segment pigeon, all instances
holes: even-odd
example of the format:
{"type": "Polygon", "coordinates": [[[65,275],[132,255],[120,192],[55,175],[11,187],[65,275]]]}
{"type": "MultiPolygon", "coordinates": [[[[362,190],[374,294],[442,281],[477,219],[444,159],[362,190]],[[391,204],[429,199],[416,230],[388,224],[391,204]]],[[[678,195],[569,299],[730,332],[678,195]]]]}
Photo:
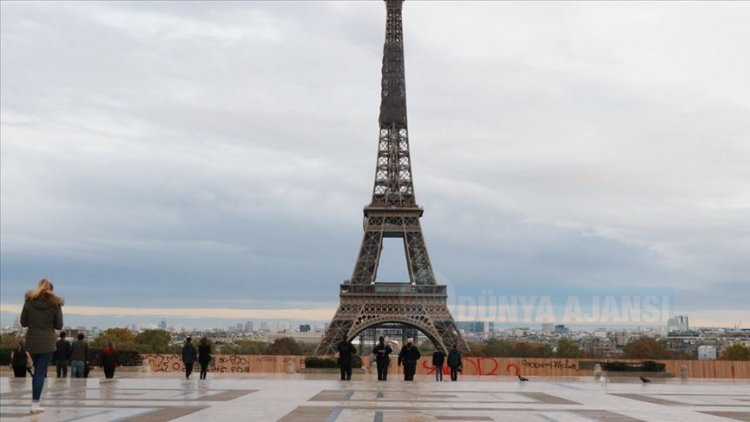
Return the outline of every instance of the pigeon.
{"type": "Polygon", "coordinates": [[[529,381],[528,378],[526,378],[520,375],[518,375],[518,378],[520,382],[524,382],[529,381]]]}
{"type": "Polygon", "coordinates": [[[647,383],[651,383],[651,380],[642,376],[640,376],[640,381],[641,379],[642,383],[646,384],[647,383]]]}

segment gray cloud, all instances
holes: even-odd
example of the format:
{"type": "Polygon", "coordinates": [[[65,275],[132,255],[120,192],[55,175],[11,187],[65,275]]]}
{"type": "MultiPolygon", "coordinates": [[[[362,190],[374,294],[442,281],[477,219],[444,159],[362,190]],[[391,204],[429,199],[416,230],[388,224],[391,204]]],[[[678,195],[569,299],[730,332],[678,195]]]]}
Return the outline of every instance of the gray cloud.
{"type": "MultiPolygon", "coordinates": [[[[381,3],[258,3],[125,3],[2,3],[2,223],[2,297],[6,303],[43,275],[57,280],[70,298],[80,304],[188,306],[203,300],[242,305],[243,300],[336,302],[336,285],[350,274],[361,235],[361,207],[367,202],[373,177],[384,9],[381,3]]],[[[449,3],[407,2],[404,7],[409,118],[417,197],[426,210],[423,225],[435,268],[456,286],[497,286],[520,283],[533,287],[564,285],[585,291],[601,285],[673,287],[684,309],[743,308],[741,297],[749,295],[746,258],[750,252],[750,165],[750,89],[746,29],[750,8],[742,4],[639,4],[449,3]]]]}

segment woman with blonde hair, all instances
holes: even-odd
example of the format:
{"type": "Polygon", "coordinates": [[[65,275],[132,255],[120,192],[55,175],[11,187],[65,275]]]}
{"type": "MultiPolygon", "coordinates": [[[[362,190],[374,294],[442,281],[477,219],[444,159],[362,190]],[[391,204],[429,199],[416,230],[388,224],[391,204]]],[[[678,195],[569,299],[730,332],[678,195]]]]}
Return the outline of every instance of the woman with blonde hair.
{"type": "Polygon", "coordinates": [[[36,288],[26,292],[25,301],[20,318],[21,325],[28,328],[26,336],[26,348],[31,355],[34,368],[34,372],[32,380],[32,396],[31,413],[37,413],[45,411],[40,404],[40,400],[49,364],[56,347],[56,339],[55,330],[61,329],[63,325],[62,307],[64,303],[64,299],[58,296],[53,292],[54,286],[48,279],[41,279],[36,288]]]}

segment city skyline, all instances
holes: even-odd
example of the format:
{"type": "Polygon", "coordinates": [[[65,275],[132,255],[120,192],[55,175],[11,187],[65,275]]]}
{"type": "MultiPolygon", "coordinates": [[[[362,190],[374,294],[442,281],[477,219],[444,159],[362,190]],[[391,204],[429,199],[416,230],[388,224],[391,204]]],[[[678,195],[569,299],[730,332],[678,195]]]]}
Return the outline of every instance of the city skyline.
{"type": "MultiPolygon", "coordinates": [[[[63,312],[74,320],[154,317],[240,319],[255,315],[282,315],[307,320],[328,320],[336,309],[338,285],[351,274],[353,258],[361,237],[361,210],[370,194],[377,137],[380,56],[382,51],[382,3],[236,3],[217,9],[205,4],[35,4],[2,3],[2,190],[1,323],[8,326],[18,314],[24,292],[46,276],[68,302],[63,312]]],[[[439,282],[458,292],[474,289],[558,289],[587,299],[605,287],[612,296],[669,289],[674,311],[690,315],[693,326],[731,326],[750,319],[743,297],[750,295],[745,259],[750,253],[748,140],[750,136],[750,89],[744,27],[750,8],[742,4],[641,4],[405,3],[404,12],[411,143],[417,200],[426,209],[422,222],[439,282]]],[[[381,280],[404,280],[397,245],[385,243],[381,280]]]]}

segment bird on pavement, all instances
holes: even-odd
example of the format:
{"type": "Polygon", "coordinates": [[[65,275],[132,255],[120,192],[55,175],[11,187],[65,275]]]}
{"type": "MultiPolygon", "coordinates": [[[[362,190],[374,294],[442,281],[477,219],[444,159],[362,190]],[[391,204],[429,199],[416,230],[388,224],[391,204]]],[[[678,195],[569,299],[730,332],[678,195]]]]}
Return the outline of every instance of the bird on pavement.
{"type": "Polygon", "coordinates": [[[651,383],[651,380],[642,376],[640,376],[640,381],[641,379],[642,383],[646,384],[647,383],[651,383]]]}
{"type": "Polygon", "coordinates": [[[529,381],[528,378],[526,378],[520,375],[518,375],[518,378],[520,382],[524,382],[529,381]]]}

